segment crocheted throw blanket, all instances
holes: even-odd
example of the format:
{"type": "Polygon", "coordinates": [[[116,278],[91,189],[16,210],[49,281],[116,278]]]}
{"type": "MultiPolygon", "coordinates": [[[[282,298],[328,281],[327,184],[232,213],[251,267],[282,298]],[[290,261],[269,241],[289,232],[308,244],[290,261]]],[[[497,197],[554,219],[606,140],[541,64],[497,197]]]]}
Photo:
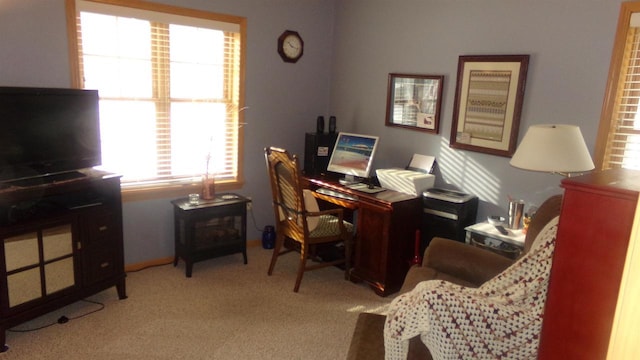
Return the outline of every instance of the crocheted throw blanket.
{"type": "Polygon", "coordinates": [[[469,288],[440,280],[425,281],[418,284],[415,289],[396,298],[390,305],[384,331],[386,360],[406,359],[409,339],[419,335],[430,351],[434,359],[536,359],[544,309],[558,222],[557,216],[539,233],[528,253],[503,272],[478,288],[469,288]]]}

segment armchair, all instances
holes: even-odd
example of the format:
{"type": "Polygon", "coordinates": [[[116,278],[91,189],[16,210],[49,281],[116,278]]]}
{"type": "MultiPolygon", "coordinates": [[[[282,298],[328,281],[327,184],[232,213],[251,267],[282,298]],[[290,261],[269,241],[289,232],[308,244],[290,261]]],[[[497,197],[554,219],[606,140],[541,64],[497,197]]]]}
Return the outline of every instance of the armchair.
{"type": "MultiPolygon", "coordinates": [[[[425,251],[423,262],[410,268],[400,292],[400,297],[413,291],[423,292],[431,290],[417,289],[415,287],[436,286],[432,284],[448,284],[444,287],[463,289],[462,292],[471,291],[488,283],[488,281],[497,282],[503,274],[516,272],[514,264],[531,263],[532,260],[525,258],[536,256],[541,263],[550,266],[551,254],[538,252],[534,254],[528,254],[535,240],[543,237],[543,230],[556,220],[560,213],[562,196],[558,195],[549,198],[541,205],[531,222],[525,239],[525,248],[519,259],[513,260],[477,247],[442,238],[434,238],[425,251]],[[430,281],[431,285],[424,285],[426,280],[445,280],[443,281],[430,281]]],[[[387,317],[379,314],[361,313],[356,324],[348,355],[348,360],[366,359],[370,360],[385,359],[385,348],[383,331],[387,317]]],[[[432,359],[432,355],[419,336],[414,336],[408,342],[408,359],[432,359]]],[[[546,296],[546,286],[538,301],[536,310],[541,310],[546,296]]],[[[418,302],[409,306],[403,305],[403,312],[425,300],[414,294],[413,299],[418,302]]],[[[548,269],[542,269],[542,276],[548,276],[548,269]]],[[[552,239],[546,240],[552,243],[552,239]]]]}
{"type": "MultiPolygon", "coordinates": [[[[416,265],[410,268],[406,276],[400,294],[411,290],[420,282],[426,280],[445,280],[457,284],[469,287],[478,287],[506,269],[516,261],[489,251],[463,243],[448,239],[436,237],[431,241],[424,254],[422,264],[416,265]]],[[[528,252],[532,244],[544,226],[551,220],[560,214],[562,195],[556,195],[547,199],[539,208],[529,226],[525,239],[525,245],[521,257],[528,252]]]]}

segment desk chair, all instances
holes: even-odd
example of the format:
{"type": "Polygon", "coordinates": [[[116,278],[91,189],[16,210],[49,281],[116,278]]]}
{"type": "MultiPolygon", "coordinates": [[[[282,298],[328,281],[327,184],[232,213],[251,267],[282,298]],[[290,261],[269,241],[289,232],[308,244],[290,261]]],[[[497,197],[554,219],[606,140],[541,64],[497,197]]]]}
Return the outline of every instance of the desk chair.
{"type": "Polygon", "coordinates": [[[297,155],[291,156],[286,150],[273,147],[265,148],[265,157],[271,184],[274,212],[276,223],[276,240],[273,253],[268,272],[271,276],[278,257],[295,249],[282,249],[285,239],[289,238],[300,246],[300,260],[294,288],[294,292],[298,292],[304,272],[338,264],[345,264],[345,276],[347,280],[350,267],[353,225],[343,220],[343,209],[336,209],[320,211],[317,203],[311,192],[307,190],[306,197],[301,184],[297,155]],[[336,260],[316,263],[312,265],[306,265],[312,245],[344,242],[345,256],[336,260]]]}

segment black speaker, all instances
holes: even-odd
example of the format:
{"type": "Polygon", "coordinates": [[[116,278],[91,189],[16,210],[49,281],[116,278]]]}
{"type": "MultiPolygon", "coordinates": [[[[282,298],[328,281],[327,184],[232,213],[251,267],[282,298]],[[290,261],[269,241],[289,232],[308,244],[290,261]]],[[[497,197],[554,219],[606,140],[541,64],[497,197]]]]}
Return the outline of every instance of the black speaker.
{"type": "Polygon", "coordinates": [[[329,128],[328,132],[331,133],[335,133],[336,131],[336,117],[334,116],[330,116],[329,121],[329,128]]]}
{"type": "Polygon", "coordinates": [[[316,132],[322,134],[324,131],[324,118],[323,116],[319,116],[317,117],[316,126],[316,132]]]}
{"type": "Polygon", "coordinates": [[[319,175],[325,173],[335,144],[337,139],[337,134],[319,133],[305,133],[305,140],[304,173],[307,175],[319,175]]]}

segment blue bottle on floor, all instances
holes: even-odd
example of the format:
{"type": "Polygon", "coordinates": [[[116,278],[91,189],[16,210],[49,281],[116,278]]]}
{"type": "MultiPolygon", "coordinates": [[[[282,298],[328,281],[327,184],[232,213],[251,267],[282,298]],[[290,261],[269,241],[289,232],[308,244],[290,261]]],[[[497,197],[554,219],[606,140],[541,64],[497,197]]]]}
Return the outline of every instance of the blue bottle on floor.
{"type": "Polygon", "coordinates": [[[264,228],[262,236],[262,245],[264,249],[273,249],[274,247],[275,239],[276,235],[274,227],[270,225],[268,225],[264,227],[264,228]]]}

